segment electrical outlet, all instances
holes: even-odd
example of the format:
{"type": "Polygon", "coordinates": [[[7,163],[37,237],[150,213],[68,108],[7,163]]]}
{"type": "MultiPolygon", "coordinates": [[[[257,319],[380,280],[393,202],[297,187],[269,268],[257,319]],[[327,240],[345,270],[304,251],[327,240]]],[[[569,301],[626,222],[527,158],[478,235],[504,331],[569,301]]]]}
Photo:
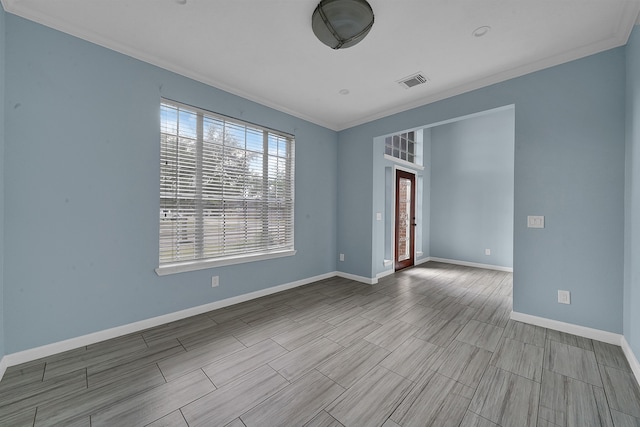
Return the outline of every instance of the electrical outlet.
{"type": "Polygon", "coordinates": [[[489,249],[485,249],[485,255],[491,255],[491,250],[489,249]]]}
{"type": "Polygon", "coordinates": [[[219,285],[219,276],[212,276],[211,282],[211,286],[214,287],[220,286],[219,285]]]}
{"type": "Polygon", "coordinates": [[[527,227],[530,228],[545,228],[545,217],[543,216],[528,216],[527,219],[527,227]]]}
{"type": "Polygon", "coordinates": [[[345,258],[344,254],[340,254],[339,257],[340,261],[344,261],[345,259],[345,258]]]}
{"type": "Polygon", "coordinates": [[[570,291],[558,290],[558,303],[565,304],[570,304],[570,291]]]}

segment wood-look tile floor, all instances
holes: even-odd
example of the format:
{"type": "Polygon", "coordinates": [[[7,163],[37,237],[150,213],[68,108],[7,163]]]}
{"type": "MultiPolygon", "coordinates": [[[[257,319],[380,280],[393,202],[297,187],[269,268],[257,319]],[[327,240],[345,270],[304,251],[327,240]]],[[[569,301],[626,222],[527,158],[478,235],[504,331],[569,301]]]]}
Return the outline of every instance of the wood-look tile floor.
{"type": "Polygon", "coordinates": [[[512,274],[430,262],[386,277],[373,287],[337,277],[43,359],[9,368],[0,384],[0,426],[385,426],[511,426],[640,426],[640,390],[620,347],[510,320],[512,274]]]}

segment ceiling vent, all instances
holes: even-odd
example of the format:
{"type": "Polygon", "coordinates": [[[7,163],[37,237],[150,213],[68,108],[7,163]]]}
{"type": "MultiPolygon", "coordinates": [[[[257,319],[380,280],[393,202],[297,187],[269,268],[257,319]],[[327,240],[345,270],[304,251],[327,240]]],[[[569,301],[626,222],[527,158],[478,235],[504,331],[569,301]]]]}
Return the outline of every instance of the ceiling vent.
{"type": "Polygon", "coordinates": [[[418,73],[402,79],[401,80],[397,82],[407,89],[415,86],[423,84],[429,81],[428,78],[421,73],[418,73]]]}

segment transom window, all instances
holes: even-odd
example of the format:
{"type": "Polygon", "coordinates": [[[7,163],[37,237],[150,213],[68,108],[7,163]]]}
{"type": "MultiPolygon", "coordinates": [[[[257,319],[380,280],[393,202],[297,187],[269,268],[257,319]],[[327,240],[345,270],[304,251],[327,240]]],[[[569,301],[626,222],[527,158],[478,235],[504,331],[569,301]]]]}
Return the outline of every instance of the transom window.
{"type": "Polygon", "coordinates": [[[163,99],[160,110],[161,143],[159,268],[176,263],[192,263],[199,260],[219,261],[223,264],[248,261],[264,255],[292,252],[294,248],[294,138],[290,135],[163,99]]]}
{"type": "Polygon", "coordinates": [[[385,154],[412,163],[416,163],[416,152],[417,154],[416,146],[415,131],[411,131],[391,136],[385,137],[385,154]]]}

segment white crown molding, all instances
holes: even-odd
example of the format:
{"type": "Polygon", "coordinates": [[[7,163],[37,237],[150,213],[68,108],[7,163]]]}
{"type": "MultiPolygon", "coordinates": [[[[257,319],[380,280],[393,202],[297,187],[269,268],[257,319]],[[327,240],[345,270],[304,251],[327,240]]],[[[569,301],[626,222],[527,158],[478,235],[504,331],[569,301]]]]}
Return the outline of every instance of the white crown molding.
{"type": "Polygon", "coordinates": [[[4,370],[8,367],[28,362],[84,346],[90,345],[110,339],[125,335],[204,313],[286,290],[302,286],[307,284],[337,276],[336,271],[320,275],[233,297],[163,315],[112,328],[26,350],[5,355],[0,362],[0,374],[4,374],[4,370]]]}
{"type": "Polygon", "coordinates": [[[371,114],[352,121],[337,123],[330,123],[298,112],[263,97],[257,96],[217,80],[191,69],[185,68],[122,44],[89,30],[78,28],[72,24],[26,8],[19,0],[0,0],[6,11],[32,21],[68,34],[192,79],[309,122],[336,131],[340,131],[412,109],[521,76],[588,56],[626,44],[635,23],[639,21],[640,2],[626,2],[618,32],[606,39],[593,44],[587,45],[532,63],[470,81],[425,97],[371,114]]]}
{"type": "Polygon", "coordinates": [[[509,272],[513,272],[513,268],[509,267],[486,264],[471,262],[449,259],[434,257],[428,257],[430,261],[438,262],[457,265],[486,269],[500,271],[509,272]]]}
{"type": "Polygon", "coordinates": [[[532,63],[470,81],[462,84],[411,102],[370,115],[357,120],[337,124],[338,131],[354,127],[396,114],[479,89],[539,71],[599,53],[611,49],[625,45],[628,40],[635,23],[640,24],[640,2],[629,2],[625,4],[627,9],[623,11],[618,33],[614,34],[609,38],[596,43],[584,46],[532,63]]]}
{"type": "Polygon", "coordinates": [[[105,48],[186,77],[251,101],[331,130],[338,131],[333,124],[311,117],[273,102],[268,99],[257,96],[212,78],[192,69],[186,68],[146,53],[140,50],[126,46],[111,39],[100,35],[88,29],[80,29],[69,23],[35,11],[22,8],[19,0],[0,0],[5,11],[23,18],[70,35],[105,48]]]}

